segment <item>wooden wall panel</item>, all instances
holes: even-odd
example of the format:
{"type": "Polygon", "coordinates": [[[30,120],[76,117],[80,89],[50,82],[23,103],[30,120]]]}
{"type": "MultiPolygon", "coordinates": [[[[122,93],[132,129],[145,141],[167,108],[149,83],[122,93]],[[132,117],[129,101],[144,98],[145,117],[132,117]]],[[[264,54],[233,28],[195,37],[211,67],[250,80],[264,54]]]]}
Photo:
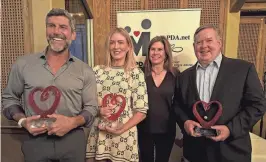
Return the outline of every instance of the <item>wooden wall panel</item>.
{"type": "Polygon", "coordinates": [[[24,55],[24,33],[23,12],[23,4],[24,6],[23,0],[17,1],[19,0],[2,0],[1,3],[1,25],[1,59],[1,89],[5,88],[11,66],[16,59],[20,56],[24,55]]]}
{"type": "Polygon", "coordinates": [[[263,33],[264,37],[264,54],[263,52],[264,60],[264,65],[263,72],[266,72],[266,21],[265,19],[264,30],[264,35],[263,33]]]}
{"type": "MultiPolygon", "coordinates": [[[[265,30],[266,30],[264,22],[265,22],[265,18],[261,17],[241,17],[240,25],[239,38],[238,54],[238,58],[254,63],[255,66],[262,84],[263,84],[263,74],[265,70],[265,60],[266,62],[265,55],[266,51],[265,47],[266,39],[266,34],[265,30]]],[[[263,125],[261,121],[260,121],[255,125],[253,129],[253,133],[260,135],[260,132],[262,137],[266,138],[265,131],[266,133],[266,116],[264,116],[264,120],[263,125]],[[261,126],[263,126],[261,131],[260,128],[261,126]]]]}
{"type": "Polygon", "coordinates": [[[84,10],[82,4],[80,0],[65,0],[65,9],[69,11],[75,19],[75,23],[78,24],[85,24],[86,20],[85,22],[85,17],[83,13],[84,10]]]}
{"type": "Polygon", "coordinates": [[[201,17],[201,25],[207,24],[211,24],[210,23],[219,27],[220,20],[220,16],[221,0],[188,0],[188,8],[202,8],[201,17]]]}
{"type": "MultiPolygon", "coordinates": [[[[264,55],[263,53],[264,57],[264,67],[263,70],[264,68],[263,72],[266,73],[266,45],[265,43],[264,55]]],[[[266,37],[263,39],[266,40],[266,37]]],[[[266,41],[265,40],[265,42],[266,42],[266,41]]]]}
{"type": "Polygon", "coordinates": [[[187,0],[188,9],[189,8],[200,8],[202,9],[201,16],[201,20],[200,24],[202,25],[207,24],[212,24],[216,26],[216,27],[220,29],[220,33],[223,38],[224,34],[223,32],[225,27],[224,21],[225,23],[225,13],[226,5],[225,5],[228,0],[187,0]]]}
{"type": "MultiPolygon", "coordinates": [[[[265,28],[264,33],[264,48],[265,46],[263,55],[264,57],[264,68],[263,73],[265,73],[266,73],[266,24],[264,24],[264,30],[265,28]]],[[[264,114],[263,123],[263,127],[264,127],[261,133],[262,135],[263,138],[263,135],[266,140],[266,114],[264,114]]],[[[266,77],[264,79],[264,74],[263,75],[263,79],[261,80],[265,81],[262,83],[265,84],[264,86],[263,84],[264,90],[264,97],[266,97],[266,77]]]]}
{"type": "Polygon", "coordinates": [[[259,23],[243,23],[243,21],[240,25],[239,41],[238,52],[238,58],[245,60],[246,60],[255,64],[256,64],[256,57],[258,49],[257,46],[259,33],[260,25],[259,23]]]}
{"type": "Polygon", "coordinates": [[[71,13],[79,13],[83,11],[83,7],[80,0],[65,0],[65,9],[69,11],[71,13]]]}
{"type": "Polygon", "coordinates": [[[264,31],[264,22],[264,18],[260,17],[241,17],[240,26],[239,37],[238,54],[238,58],[254,63],[258,72],[258,73],[261,80],[263,75],[264,61],[264,55],[265,57],[264,50],[265,46],[264,45],[265,40],[264,31]]]}
{"type": "Polygon", "coordinates": [[[117,25],[117,20],[116,15],[117,11],[126,11],[135,10],[139,10],[143,9],[143,3],[142,5],[141,0],[111,0],[110,9],[110,29],[112,29],[116,27],[117,25]]]}
{"type": "MultiPolygon", "coordinates": [[[[2,70],[0,66],[1,71],[0,76],[0,83],[1,87],[0,90],[0,94],[2,94],[2,70]]],[[[1,47],[2,43],[2,38],[0,33],[0,56],[2,56],[2,45],[1,47]]],[[[2,12],[0,12],[0,20],[2,20],[2,12]]],[[[1,8],[2,4],[0,4],[0,11],[2,11],[2,6],[1,8]]],[[[0,27],[1,29],[2,22],[0,22],[0,27]]],[[[0,57],[0,62],[1,64],[2,57],[0,57]]],[[[2,67],[2,64],[1,65],[2,67]]]]}
{"type": "Polygon", "coordinates": [[[181,4],[180,6],[181,0],[147,0],[148,2],[147,10],[148,9],[167,9],[174,8],[176,9],[181,8],[181,4]]]}

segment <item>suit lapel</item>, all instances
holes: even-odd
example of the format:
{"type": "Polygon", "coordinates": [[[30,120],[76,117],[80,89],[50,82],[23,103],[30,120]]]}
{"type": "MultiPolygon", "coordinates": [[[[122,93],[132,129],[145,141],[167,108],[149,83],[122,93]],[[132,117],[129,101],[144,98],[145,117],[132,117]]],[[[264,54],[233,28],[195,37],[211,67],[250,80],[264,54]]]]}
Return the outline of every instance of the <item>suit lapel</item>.
{"type": "Polygon", "coordinates": [[[197,88],[196,77],[196,68],[197,62],[193,67],[191,71],[190,78],[190,83],[192,90],[193,94],[194,93],[196,101],[199,101],[200,100],[199,93],[197,88]]]}
{"type": "Polygon", "coordinates": [[[213,89],[211,96],[210,101],[215,100],[219,97],[216,95],[220,94],[219,95],[224,94],[220,92],[223,92],[223,88],[225,84],[226,78],[229,79],[225,76],[227,75],[227,70],[229,67],[227,65],[227,61],[228,61],[226,57],[224,56],[223,55],[222,60],[217,76],[213,89]]]}

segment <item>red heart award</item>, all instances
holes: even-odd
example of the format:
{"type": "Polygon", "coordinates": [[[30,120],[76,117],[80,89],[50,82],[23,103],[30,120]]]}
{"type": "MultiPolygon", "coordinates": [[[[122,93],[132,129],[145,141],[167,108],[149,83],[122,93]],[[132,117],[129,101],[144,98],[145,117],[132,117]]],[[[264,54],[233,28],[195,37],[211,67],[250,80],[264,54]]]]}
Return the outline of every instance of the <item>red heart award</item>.
{"type": "Polygon", "coordinates": [[[100,123],[99,127],[104,128],[107,126],[109,127],[116,128],[121,127],[123,123],[121,123],[123,122],[118,120],[121,114],[124,110],[126,105],[126,100],[124,96],[116,94],[111,93],[104,96],[102,100],[102,107],[106,107],[108,106],[112,108],[112,115],[107,118],[103,118],[100,123]]]}
{"type": "Polygon", "coordinates": [[[193,106],[193,113],[196,118],[198,121],[202,126],[202,128],[195,127],[194,130],[196,132],[202,135],[203,136],[217,136],[217,132],[216,130],[211,128],[211,126],[215,125],[218,120],[222,114],[222,106],[220,102],[218,101],[212,101],[208,103],[207,103],[203,101],[197,101],[193,106]]]}
{"type": "Polygon", "coordinates": [[[29,95],[29,101],[28,99],[29,104],[33,110],[36,114],[36,115],[40,115],[42,117],[40,119],[32,121],[31,126],[33,128],[37,128],[45,126],[49,126],[56,120],[53,118],[48,118],[47,115],[53,114],[57,108],[58,105],[60,101],[61,96],[61,92],[57,87],[53,86],[49,86],[45,88],[43,88],[37,87],[32,90],[29,95]]]}

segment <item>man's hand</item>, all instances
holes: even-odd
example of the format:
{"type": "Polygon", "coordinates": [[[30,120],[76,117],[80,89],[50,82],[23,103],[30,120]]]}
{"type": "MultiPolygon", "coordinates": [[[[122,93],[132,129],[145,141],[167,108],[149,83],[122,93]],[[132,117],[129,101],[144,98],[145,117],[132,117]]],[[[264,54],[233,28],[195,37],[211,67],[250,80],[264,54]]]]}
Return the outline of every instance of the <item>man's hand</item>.
{"type": "Polygon", "coordinates": [[[35,115],[33,116],[27,117],[26,119],[22,124],[23,127],[28,130],[28,132],[34,136],[45,133],[46,131],[47,133],[47,127],[45,125],[39,128],[35,128],[31,127],[32,120],[33,121],[39,119],[40,119],[40,115],[35,115]]]}
{"type": "Polygon", "coordinates": [[[77,125],[75,125],[74,119],[72,117],[68,117],[63,115],[57,114],[53,114],[51,115],[46,115],[50,118],[54,118],[57,120],[49,127],[48,128],[48,135],[52,135],[63,136],[71,130],[77,127],[77,125]]]}
{"type": "Polygon", "coordinates": [[[194,121],[190,120],[186,120],[184,124],[184,128],[187,134],[194,137],[200,137],[201,135],[200,134],[195,132],[194,129],[196,127],[202,128],[200,127],[202,126],[198,123],[194,121]]]}
{"type": "Polygon", "coordinates": [[[216,129],[218,133],[218,136],[212,137],[207,137],[217,142],[219,141],[223,141],[227,139],[229,137],[230,133],[230,131],[227,126],[223,125],[218,125],[210,127],[213,129],[216,129]]]}

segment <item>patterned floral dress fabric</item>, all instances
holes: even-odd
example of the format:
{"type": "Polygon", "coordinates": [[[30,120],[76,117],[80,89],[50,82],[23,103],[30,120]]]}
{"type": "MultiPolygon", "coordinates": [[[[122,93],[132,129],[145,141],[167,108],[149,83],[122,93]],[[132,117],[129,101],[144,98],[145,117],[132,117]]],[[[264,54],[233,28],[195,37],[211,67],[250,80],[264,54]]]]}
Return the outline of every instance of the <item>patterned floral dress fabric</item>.
{"type": "MultiPolygon", "coordinates": [[[[98,97],[99,105],[101,105],[102,100],[106,94],[118,94],[124,96],[126,100],[126,105],[124,110],[118,118],[119,122],[125,123],[132,117],[135,112],[141,112],[147,114],[148,104],[147,90],[143,72],[139,68],[135,68],[131,71],[126,74],[123,68],[106,68],[103,66],[95,66],[94,69],[96,77],[98,97]]],[[[90,133],[88,140],[86,158],[97,158],[95,160],[110,159],[114,162],[118,161],[121,162],[139,162],[138,147],[137,134],[137,130],[136,126],[132,128],[120,135],[111,134],[105,131],[100,131],[98,128],[98,124],[102,121],[99,116],[95,121],[90,133]]]]}

